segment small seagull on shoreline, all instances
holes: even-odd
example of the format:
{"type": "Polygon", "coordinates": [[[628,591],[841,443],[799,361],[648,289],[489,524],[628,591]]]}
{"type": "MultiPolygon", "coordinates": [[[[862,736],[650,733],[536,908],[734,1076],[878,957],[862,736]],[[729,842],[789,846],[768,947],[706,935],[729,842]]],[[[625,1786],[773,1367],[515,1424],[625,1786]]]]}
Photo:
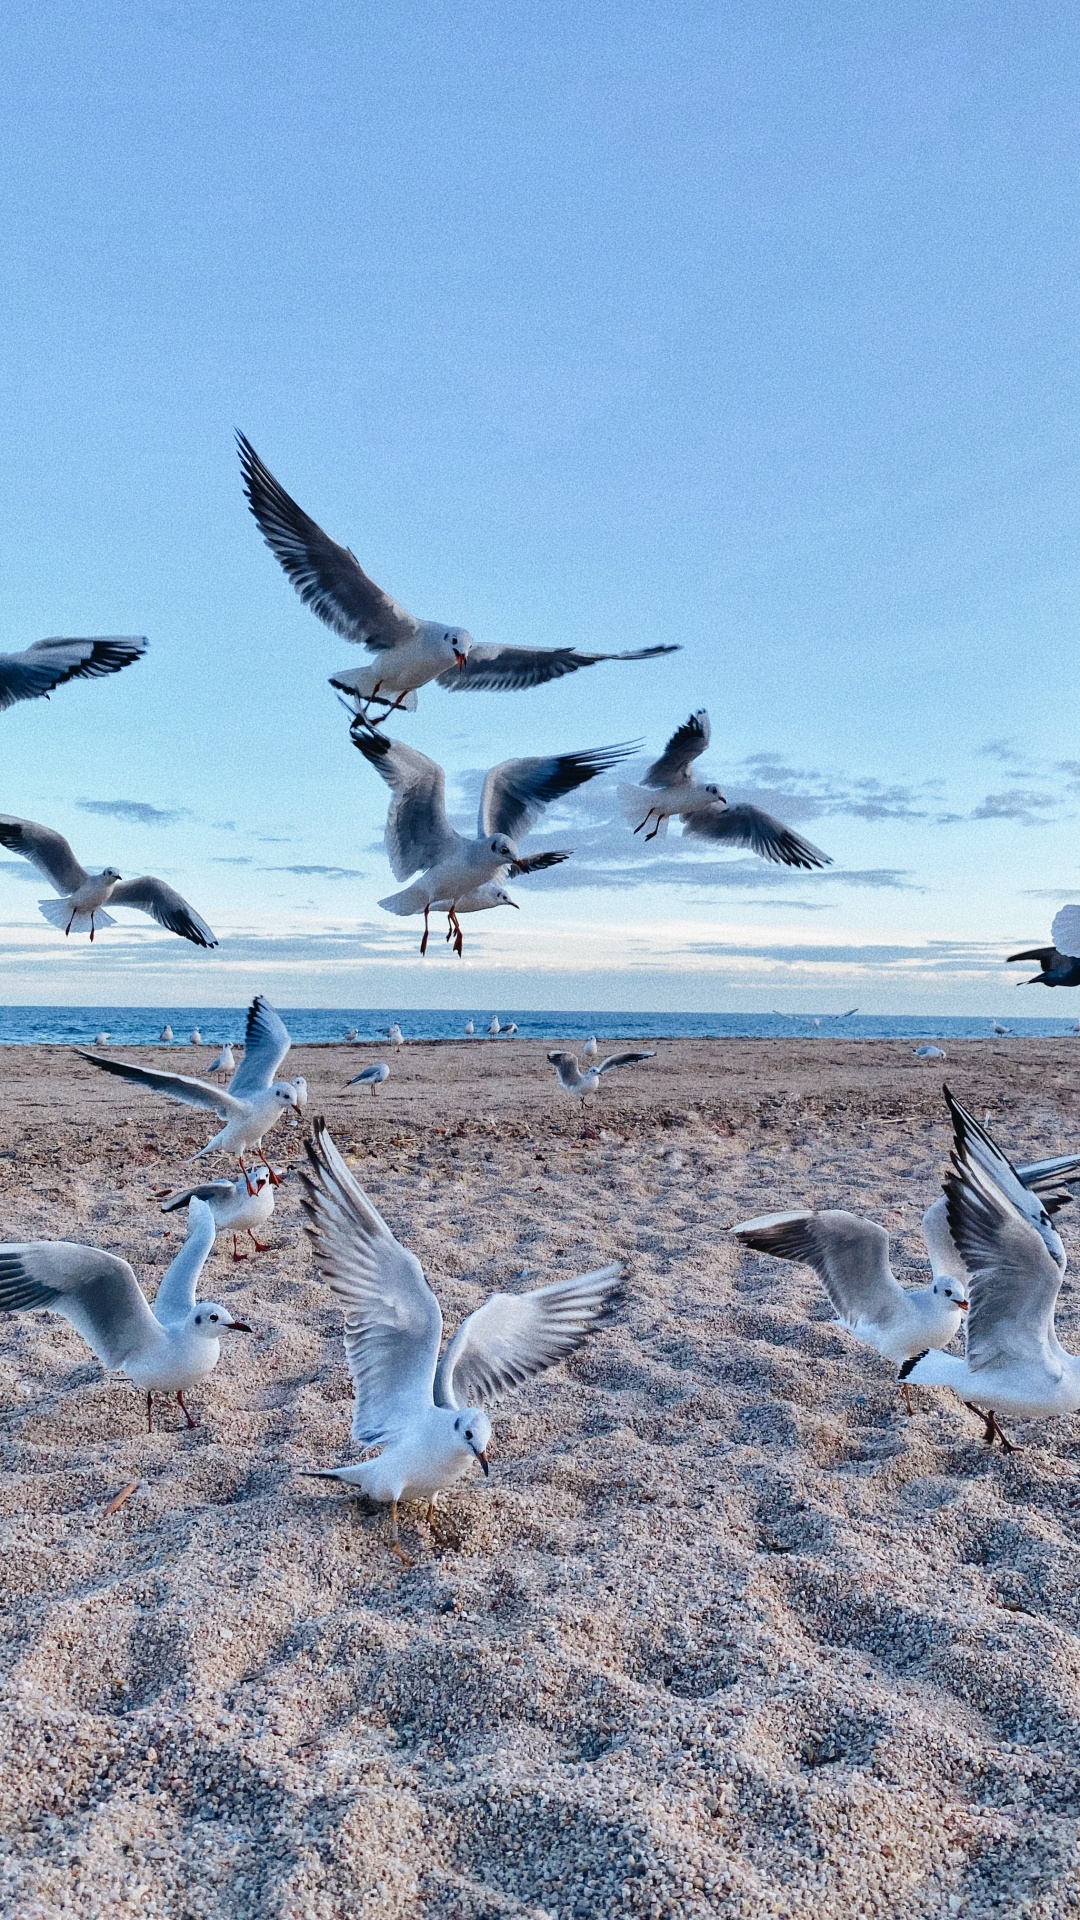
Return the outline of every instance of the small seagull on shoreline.
{"type": "Polygon", "coordinates": [[[655,1058],[655,1051],[635,1050],[608,1057],[602,1061],[581,1069],[573,1055],[560,1049],[548,1052],[548,1061],[554,1065],[559,1086],[570,1097],[580,1098],[583,1127],[585,1114],[585,1102],[588,1095],[598,1093],[601,1076],[610,1070],[632,1065],[655,1058]]]}
{"type": "Polygon", "coordinates": [[[203,948],[213,948],[219,944],[208,925],[172,886],[151,875],[125,881],[116,869],[111,866],[92,876],[78,862],[64,836],[40,824],[12,816],[0,815],[0,845],[28,860],[48,880],[62,898],[37,902],[44,918],[67,935],[87,931],[93,943],[96,927],[113,927],[117,922],[104,910],[106,903],[129,906],[148,913],[159,925],[203,948]]]}
{"type": "Polygon", "coordinates": [[[943,1050],[935,1045],[927,1043],[912,1049],[913,1056],[923,1061],[945,1060],[947,1056],[943,1050]]]}
{"type": "Polygon", "coordinates": [[[80,639],[54,638],[45,639],[18,653],[0,653],[0,712],[20,701],[49,696],[54,689],[75,679],[89,679],[114,674],[141,658],[148,644],[145,636],[133,637],[105,637],[80,639]]]}
{"type": "Polygon", "coordinates": [[[174,1037],[172,1027],[166,1024],[160,1031],[159,1038],[160,1042],[167,1044],[171,1044],[174,1037]]]}
{"type": "Polygon", "coordinates": [[[403,1248],[351,1174],[321,1119],[306,1146],[312,1170],[303,1175],[316,1266],[345,1310],[345,1355],[355,1391],[352,1437],[358,1448],[382,1450],[375,1459],[313,1471],[312,1477],[334,1479],[391,1508],[391,1548],[406,1565],[410,1563],[399,1543],[398,1508],[401,1501],[425,1501],[430,1525],[438,1495],[478,1463],[488,1476],[489,1411],[507,1394],[578,1350],[610,1315],[621,1290],[621,1268],[615,1265],[518,1295],[496,1293],[466,1318],[440,1358],[443,1330],[441,1310],[415,1255],[403,1248]]]}
{"type": "Polygon", "coordinates": [[[387,1063],[383,1062],[368,1066],[346,1084],[349,1086],[363,1084],[370,1086],[372,1098],[375,1098],[379,1086],[385,1083],[390,1077],[391,1069],[387,1063]]]}
{"type": "Polygon", "coordinates": [[[196,1027],[192,1029],[189,1035],[189,1044],[200,1047],[203,1043],[200,1029],[196,1027]]]}
{"type": "Polygon", "coordinates": [[[595,1035],[591,1035],[585,1041],[582,1050],[583,1058],[590,1063],[598,1058],[598,1043],[595,1035]]]}
{"type": "Polygon", "coordinates": [[[173,1212],[197,1199],[209,1206],[218,1232],[230,1232],[233,1244],[232,1259],[238,1263],[250,1256],[237,1250],[238,1232],[246,1231],[258,1252],[268,1251],[268,1244],[258,1241],[255,1230],[267,1226],[274,1212],[275,1186],[266,1172],[257,1172],[252,1175],[243,1175],[234,1183],[227,1181],[210,1182],[191,1189],[155,1196],[160,1199],[162,1212],[173,1212]]]}
{"type": "Polygon", "coordinates": [[[706,750],[711,735],[707,711],[698,710],[675,731],[660,758],[650,766],[639,785],[620,785],[618,796],[624,815],[637,834],[654,821],[645,838],[649,841],[666,834],[669,820],[675,816],[683,821],[683,834],[746,848],[767,861],[801,869],[821,868],[832,864],[830,857],[761,809],[748,804],[729,806],[719,786],[698,782],[692,764],[706,750]]]}
{"type": "Polygon", "coordinates": [[[213,1371],[219,1357],[222,1330],[250,1332],[252,1328],[215,1301],[196,1303],[196,1286],[216,1235],[213,1213],[203,1201],[194,1198],[189,1205],[187,1238],[162,1279],[151,1309],[128,1262],[113,1254],[75,1243],[52,1242],[0,1245],[0,1313],[44,1308],[66,1317],[106,1369],[119,1369],[147,1398],[147,1431],[152,1431],[152,1399],[155,1392],[174,1393],[190,1429],[196,1425],[182,1396],[213,1371]]]}
{"type": "Polygon", "coordinates": [[[464,1036],[468,1038],[474,1037],[475,1031],[475,1026],[474,1022],[471,1018],[466,1024],[464,1030],[464,1036]]]}
{"type": "Polygon", "coordinates": [[[497,1014],[492,1017],[487,1029],[488,1037],[494,1038],[498,1036],[502,1030],[500,1021],[497,1014]]]}

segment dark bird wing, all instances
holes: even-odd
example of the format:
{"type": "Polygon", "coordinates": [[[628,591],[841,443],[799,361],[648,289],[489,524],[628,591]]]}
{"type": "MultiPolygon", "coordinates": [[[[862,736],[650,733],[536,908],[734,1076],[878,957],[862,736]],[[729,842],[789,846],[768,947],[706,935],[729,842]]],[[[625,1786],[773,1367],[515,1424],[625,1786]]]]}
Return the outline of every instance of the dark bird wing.
{"type": "Polygon", "coordinates": [[[128,1263],[119,1257],[74,1243],[41,1242],[0,1246],[0,1313],[45,1308],[62,1314],[75,1327],[103,1366],[118,1368],[135,1352],[162,1333],[128,1263]]]}
{"type": "Polygon", "coordinates": [[[731,1231],[747,1247],[782,1259],[811,1266],[821,1280],[841,1322],[852,1329],[863,1319],[883,1329],[905,1308],[905,1294],[891,1271],[888,1232],[877,1223],[843,1209],[816,1211],[792,1211],[757,1218],[737,1224],[731,1231]]]}
{"type": "Polygon", "coordinates": [[[74,679],[101,677],[117,672],[141,657],[147,645],[145,637],[101,637],[97,638],[47,638],[17,654],[0,654],[0,712],[19,701],[46,695],[56,687],[74,679]]]}
{"type": "Polygon", "coordinates": [[[335,542],[290,497],[271,474],[242,433],[236,433],[244,486],[250,507],[264,538],[303,600],[336,633],[377,653],[394,647],[414,637],[420,624],[367,576],[351,551],[335,542]]]}
{"type": "Polygon", "coordinates": [[[79,1050],[83,1059],[101,1070],[167,1096],[181,1103],[214,1112],[225,1120],[243,1115],[246,1110],[229,1092],[195,1078],[142,1067],[79,1050]]]}
{"type": "Polygon", "coordinates": [[[655,1051],[629,1051],[613,1056],[609,1056],[602,1062],[595,1066],[593,1070],[600,1074],[612,1069],[642,1062],[655,1057],[655,1051]]]}
{"type": "Polygon", "coordinates": [[[533,649],[473,644],[463,669],[452,667],[438,677],[438,684],[450,690],[524,690],[561,678],[582,668],[606,661],[634,661],[652,658],[679,650],[676,645],[663,645],[622,653],[583,653],[571,648],[533,649]]]}
{"type": "MultiPolygon", "coordinates": [[[[953,1165],[957,1175],[964,1177],[969,1169],[977,1169],[1007,1198],[1014,1210],[1038,1233],[1051,1257],[1063,1272],[1065,1265],[1064,1249],[1038,1193],[1026,1184],[986,1127],[955,1099],[949,1087],[945,1084],[943,1091],[954,1125],[953,1165]]],[[[964,1250],[953,1225],[952,1205],[950,1201],[949,1225],[955,1242],[963,1254],[964,1250]]]]}
{"type": "Polygon", "coordinates": [[[1061,1365],[1053,1326],[1055,1306],[1064,1271],[1064,1253],[1058,1262],[1038,1228],[1026,1219],[980,1161],[954,1150],[953,1165],[945,1179],[949,1229],[970,1274],[965,1350],[968,1368],[977,1371],[1032,1361],[1060,1377],[1061,1365]]]}
{"type": "Polygon", "coordinates": [[[1006,964],[1022,961],[1036,961],[1044,970],[1049,971],[1054,961],[1061,956],[1053,945],[1036,949],[1026,950],[1008,956],[1006,964]]]}
{"type": "Polygon", "coordinates": [[[621,1290],[621,1266],[617,1264],[519,1295],[496,1293],[464,1321],[439,1363],[434,1386],[435,1404],[455,1409],[494,1406],[508,1393],[575,1352],[613,1311],[621,1290]]]}
{"type": "Polygon", "coordinates": [[[488,772],[483,786],[478,819],[479,837],[501,834],[515,840],[523,838],[538,821],[545,807],[619,763],[635,751],[635,745],[624,743],[603,748],[556,756],[517,759],[499,763],[488,772]]]}
{"type": "Polygon", "coordinates": [[[831,858],[792,830],[753,805],[741,804],[729,807],[710,807],[689,816],[684,823],[683,834],[746,848],[765,859],[786,866],[804,869],[820,868],[832,864],[831,858]]]}
{"type": "Polygon", "coordinates": [[[230,1083],[230,1094],[241,1100],[266,1090],[273,1082],[291,1046],[291,1039],[279,1015],[264,996],[259,995],[253,1000],[247,1015],[244,1056],[230,1083]]]}
{"type": "Polygon", "coordinates": [[[69,844],[62,835],[40,824],[10,816],[0,815],[0,843],[7,849],[23,856],[45,877],[58,893],[66,895],[74,892],[85,883],[89,876],[76,859],[69,844]]]}
{"type": "Polygon", "coordinates": [[[393,795],[385,830],[386,851],[394,876],[403,881],[416,871],[434,867],[458,845],[459,837],[447,819],[445,804],[445,776],[442,767],[415,748],[372,732],[356,721],[349,731],[354,744],[390,787],[393,795]]]}
{"type": "Polygon", "coordinates": [[[641,784],[648,787],[663,789],[679,783],[685,779],[689,767],[706,749],[710,740],[710,726],[707,710],[698,710],[673,733],[660,757],[653,763],[645,774],[641,784]]]}
{"type": "Polygon", "coordinates": [[[147,912],[159,925],[203,948],[213,948],[219,943],[207,924],[175,889],[154,876],[143,876],[117,884],[109,904],[127,905],[147,912]]]}

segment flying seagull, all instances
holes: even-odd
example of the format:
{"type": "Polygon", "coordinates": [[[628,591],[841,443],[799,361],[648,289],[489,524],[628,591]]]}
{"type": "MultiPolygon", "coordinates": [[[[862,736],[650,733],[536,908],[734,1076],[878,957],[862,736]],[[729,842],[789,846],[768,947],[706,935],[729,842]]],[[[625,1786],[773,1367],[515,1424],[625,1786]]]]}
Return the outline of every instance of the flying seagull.
{"type": "Polygon", "coordinates": [[[315,1477],[336,1479],[391,1507],[391,1545],[405,1561],[398,1537],[398,1503],[404,1500],[426,1501],[430,1524],[437,1496],[478,1462],[488,1475],[486,1450],[492,1430],[488,1412],[507,1394],[574,1353],[611,1313],[620,1290],[621,1267],[614,1265],[519,1295],[496,1293],[465,1319],[440,1359],[443,1328],[441,1310],[416,1256],[401,1245],[350,1173],[323,1121],[319,1120],[307,1145],[312,1171],[303,1175],[316,1266],[345,1309],[344,1349],[355,1392],[352,1438],[360,1449],[382,1448],[377,1458],[323,1470],[315,1477]]]}
{"type": "Polygon", "coordinates": [[[1052,924],[1051,932],[1052,944],[1044,948],[1025,950],[1008,956],[1007,964],[1025,960],[1038,962],[1041,971],[1029,980],[1017,984],[1043,984],[1049,987],[1080,987],[1080,905],[1070,904],[1060,909],[1052,924]]]}
{"type": "Polygon", "coordinates": [[[355,699],[359,712],[370,725],[371,706],[381,707],[380,721],[394,710],[415,710],[416,690],[434,680],[450,690],[514,691],[540,685],[605,660],[629,661],[652,658],[678,650],[674,645],[662,645],[621,653],[582,653],[571,648],[537,649],[477,645],[462,627],[414,618],[366,575],[351,550],[337,544],[285,492],[241,432],[237,436],[245,494],[264,538],[305,603],[338,635],[366,647],[375,658],[372,667],[344,670],[331,677],[331,685],[355,699]]]}
{"type": "Polygon", "coordinates": [[[707,711],[699,709],[674,732],[661,755],[646,772],[640,785],[622,784],[617,791],[621,808],[637,834],[651,825],[645,840],[665,835],[671,817],[683,819],[683,834],[748,849],[767,861],[803,869],[819,868],[832,864],[831,858],[763,810],[748,804],[729,806],[717,784],[699,782],[692,766],[709,745],[710,729],[707,711]]]}
{"type": "Polygon", "coordinates": [[[153,1392],[174,1393],[190,1428],[196,1426],[182,1395],[214,1370],[220,1353],[219,1336],[223,1330],[250,1332],[250,1327],[217,1302],[195,1302],[196,1287],[216,1234],[211,1207],[194,1197],[188,1207],[188,1233],[184,1244],[163,1277],[151,1310],[129,1263],[116,1255],[74,1243],[46,1242],[0,1246],[0,1313],[44,1308],[61,1314],[72,1324],[105,1368],[121,1370],[147,1397],[147,1431],[151,1429],[153,1392]]]}
{"type": "Polygon", "coordinates": [[[191,1157],[197,1160],[218,1151],[236,1154],[246,1178],[244,1154],[255,1148],[263,1160],[273,1185],[282,1183],[262,1151],[263,1137],[291,1110],[301,1111],[307,1100],[307,1083],[301,1076],[290,1082],[274,1078],[292,1043],[276,1009],[261,995],[256,997],[248,1011],[243,1060],[227,1090],[204,1080],[82,1053],[82,1057],[102,1069],[174,1100],[216,1113],[226,1124],[208,1144],[191,1157]]]}
{"type": "Polygon", "coordinates": [[[557,864],[570,856],[562,851],[523,856],[516,843],[537,823],[545,807],[620,762],[633,748],[620,745],[555,756],[507,760],[487,772],[480,801],[476,838],[467,838],[450,826],[445,807],[445,775],[441,766],[411,746],[367,730],[356,719],[350,729],[353,742],[393,791],[385,832],[386,851],[394,876],[403,881],[420,869],[420,878],[404,890],[378,902],[383,909],[402,916],[423,912],[425,924],[420,951],[426,954],[431,907],[445,900],[456,953],[462,954],[463,940],[455,902],[493,880],[557,864]]]}
{"type": "Polygon", "coordinates": [[[140,658],[147,647],[146,637],[125,638],[45,638],[20,653],[0,653],[0,712],[20,701],[48,695],[53,689],[74,679],[88,679],[114,674],[140,658]]]}
{"type": "Polygon", "coordinates": [[[59,833],[37,823],[0,814],[0,844],[27,859],[55,888],[61,899],[38,901],[43,917],[66,934],[88,931],[92,943],[96,928],[114,926],[117,922],[104,909],[106,903],[134,907],[149,914],[159,925],[203,948],[214,948],[218,943],[211,929],[178,892],[158,878],[147,876],[125,881],[113,866],[91,876],[77,861],[67,840],[59,833]]]}

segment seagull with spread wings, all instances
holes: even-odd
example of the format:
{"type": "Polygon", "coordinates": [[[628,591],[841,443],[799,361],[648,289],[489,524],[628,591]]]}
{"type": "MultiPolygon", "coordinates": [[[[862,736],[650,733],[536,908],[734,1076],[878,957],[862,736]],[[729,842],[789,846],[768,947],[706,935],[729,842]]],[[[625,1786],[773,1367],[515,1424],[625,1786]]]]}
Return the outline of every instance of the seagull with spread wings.
{"type": "Polygon", "coordinates": [[[1043,984],[1049,987],[1080,987],[1080,905],[1070,904],[1060,909],[1052,924],[1051,934],[1052,944],[1044,948],[1025,950],[1008,956],[1007,964],[1022,961],[1037,961],[1041,971],[1023,984],[1043,984]]]}
{"type": "Polygon", "coordinates": [[[350,1173],[322,1120],[307,1145],[312,1171],[303,1175],[316,1266],[345,1310],[344,1350],[355,1393],[352,1439],[362,1450],[383,1449],[375,1459],[321,1470],[314,1477],[335,1479],[390,1507],[392,1549],[408,1564],[397,1537],[400,1501],[426,1501],[430,1524],[438,1494],[461,1478],[477,1460],[488,1475],[487,1447],[492,1431],[488,1410],[536,1375],[574,1354],[612,1312],[620,1291],[621,1267],[614,1265],[517,1295],[496,1292],[466,1318],[440,1358],[444,1325],[439,1305],[416,1256],[401,1245],[350,1173]]]}
{"type": "Polygon", "coordinates": [[[599,1091],[601,1076],[608,1071],[640,1063],[655,1058],[655,1050],[641,1050],[622,1052],[599,1061],[594,1058],[583,1068],[579,1067],[574,1055],[565,1051],[555,1050],[548,1053],[547,1059],[555,1068],[557,1080],[562,1091],[571,1097],[580,1098],[583,1127],[586,1097],[599,1091]]]}
{"type": "Polygon", "coordinates": [[[146,637],[47,638],[18,653],[0,653],[0,712],[23,700],[48,696],[55,688],[75,679],[90,679],[114,674],[142,657],[147,645],[146,637]]]}
{"type": "Polygon", "coordinates": [[[345,669],[331,677],[331,685],[355,699],[359,714],[371,725],[371,707],[381,708],[381,721],[392,711],[416,709],[416,691],[433,680],[449,690],[514,691],[535,687],[605,660],[630,661],[653,658],[679,650],[675,645],[660,645],[623,653],[583,653],[572,648],[540,649],[476,644],[469,633],[459,626],[414,618],[368,577],[350,549],[337,544],[285,492],[242,433],[237,436],[245,493],[262,535],[306,605],[336,633],[365,647],[375,660],[369,668],[345,669]]]}
{"type": "Polygon", "coordinates": [[[0,845],[24,857],[49,881],[61,897],[37,902],[45,919],[68,934],[88,931],[92,943],[97,929],[118,924],[104,909],[107,904],[137,908],[151,916],[159,925],[202,948],[215,948],[218,943],[210,927],[173,887],[151,875],[125,881],[113,866],[91,876],[79,863],[66,839],[59,833],[37,823],[0,814],[0,845]]]}
{"type": "Polygon", "coordinates": [[[218,1150],[237,1155],[249,1190],[253,1192],[243,1154],[255,1149],[262,1158],[272,1185],[282,1184],[262,1150],[263,1137],[291,1110],[302,1111],[307,1099],[307,1081],[301,1076],[290,1082],[274,1078],[291,1045],[290,1036],[275,1009],[260,994],[248,1010],[244,1057],[227,1090],[205,1080],[82,1053],[82,1057],[105,1071],[181,1103],[211,1111],[226,1123],[220,1132],[191,1158],[198,1160],[218,1150]]]}
{"type": "Polygon", "coordinates": [[[385,830],[386,851],[394,877],[404,880],[421,869],[420,878],[404,890],[378,902],[384,910],[404,916],[423,912],[425,925],[420,951],[426,953],[429,936],[429,914],[433,907],[445,902],[456,953],[462,954],[463,940],[455,903],[507,874],[525,874],[554,865],[570,857],[565,851],[523,855],[516,844],[538,821],[545,807],[612,767],[634,749],[621,745],[554,756],[502,761],[487,773],[481,795],[476,836],[470,839],[453,829],[446,814],[444,769],[415,748],[368,730],[356,719],[350,730],[354,743],[394,793],[385,830]]]}
{"type": "Polygon", "coordinates": [[[717,784],[700,782],[693,771],[694,763],[710,744],[710,726],[707,711],[698,710],[673,733],[662,754],[647,771],[639,784],[621,784],[618,795],[624,815],[638,833],[654,822],[645,837],[648,842],[666,834],[670,818],[682,818],[683,834],[748,849],[767,861],[803,869],[819,868],[832,864],[830,857],[772,816],[750,804],[729,805],[717,784]]]}

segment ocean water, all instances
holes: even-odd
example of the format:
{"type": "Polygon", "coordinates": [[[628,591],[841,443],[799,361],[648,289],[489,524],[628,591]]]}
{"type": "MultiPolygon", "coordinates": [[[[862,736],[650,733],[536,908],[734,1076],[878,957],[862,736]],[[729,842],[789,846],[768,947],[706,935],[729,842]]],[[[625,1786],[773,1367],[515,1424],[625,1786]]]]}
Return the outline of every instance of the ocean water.
{"type": "MultiPolygon", "coordinates": [[[[599,1039],[712,1038],[772,1038],[785,1037],[901,1040],[995,1038],[990,1017],[851,1015],[592,1013],[585,1011],[520,1011],[503,1005],[462,1010],[328,1009],[280,1008],[294,1043],[338,1042],[354,1027],[363,1041],[381,1038],[395,1019],[407,1039],[458,1039],[471,1016],[481,1036],[495,1012],[503,1023],[516,1022],[520,1036],[530,1039],[580,1041],[594,1032],[599,1039]]],[[[246,1007],[15,1007],[0,1007],[0,1044],[88,1045],[103,1031],[115,1047],[156,1043],[163,1025],[172,1026],[176,1045],[186,1043],[192,1028],[198,1028],[206,1044],[243,1039],[246,1007]]],[[[1017,1037],[1068,1035],[1080,1013],[1080,1000],[1074,1011],[1058,1017],[1010,1019],[1007,1024],[1017,1037]]]]}

